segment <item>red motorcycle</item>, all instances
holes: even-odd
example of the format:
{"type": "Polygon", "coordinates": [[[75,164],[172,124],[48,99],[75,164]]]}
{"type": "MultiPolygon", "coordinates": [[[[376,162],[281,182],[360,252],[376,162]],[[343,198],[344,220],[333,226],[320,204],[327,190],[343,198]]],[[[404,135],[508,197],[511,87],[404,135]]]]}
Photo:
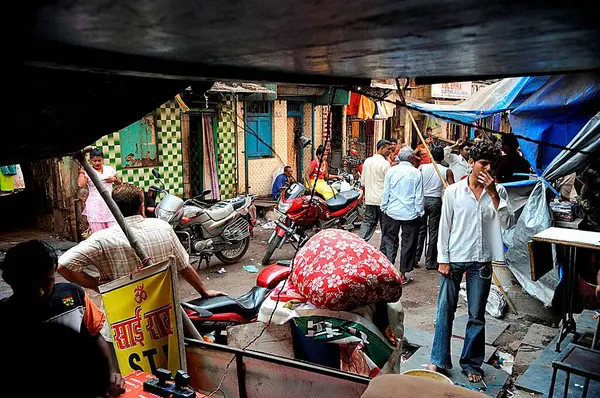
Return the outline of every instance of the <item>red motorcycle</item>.
{"type": "Polygon", "coordinates": [[[290,274],[289,261],[280,261],[265,268],[258,274],[256,284],[248,293],[236,298],[225,296],[220,296],[209,298],[201,298],[180,304],[198,331],[202,334],[216,332],[216,342],[226,344],[226,339],[221,332],[225,331],[227,327],[256,321],[260,307],[271,291],[290,274]]]}
{"type": "Polygon", "coordinates": [[[363,191],[359,188],[337,193],[334,197],[326,201],[316,194],[311,199],[311,191],[306,189],[299,182],[294,182],[282,193],[275,210],[280,216],[279,220],[275,221],[276,227],[268,242],[268,248],[262,260],[263,265],[267,264],[275,250],[282,247],[285,242],[297,242],[300,247],[309,239],[308,232],[313,229],[340,228],[350,230],[354,228],[354,222],[359,218],[359,209],[363,196],[363,191]]]}

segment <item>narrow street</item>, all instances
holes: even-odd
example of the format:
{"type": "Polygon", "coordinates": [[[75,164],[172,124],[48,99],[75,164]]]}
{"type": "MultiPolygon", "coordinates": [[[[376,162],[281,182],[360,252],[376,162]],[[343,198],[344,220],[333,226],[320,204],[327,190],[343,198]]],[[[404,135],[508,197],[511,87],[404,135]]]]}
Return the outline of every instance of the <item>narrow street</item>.
{"type": "MultiPolygon", "coordinates": [[[[494,357],[497,353],[509,354],[516,359],[510,377],[498,369],[487,368],[499,373],[493,378],[502,377],[507,380],[505,384],[499,380],[496,390],[492,389],[487,394],[493,396],[503,396],[499,389],[515,391],[517,396],[533,395],[514,389],[515,380],[542,354],[543,350],[558,332],[557,319],[537,301],[522,291],[519,285],[510,287],[509,293],[511,298],[519,303],[519,315],[515,315],[508,311],[503,319],[499,320],[489,317],[486,335],[491,337],[486,343],[486,361],[494,357]]],[[[404,307],[405,347],[406,352],[403,367],[408,366],[419,368],[427,362],[430,350],[431,339],[434,332],[437,304],[437,293],[439,289],[439,273],[420,267],[413,271],[413,282],[404,287],[401,301],[404,307]]],[[[248,272],[242,268],[246,265],[255,265],[259,270],[263,268],[260,263],[272,230],[257,226],[249,250],[239,264],[225,265],[213,257],[208,269],[204,264],[199,273],[207,289],[221,290],[234,297],[244,294],[253,287],[258,274],[248,272]]],[[[8,248],[18,241],[25,239],[44,239],[53,245],[59,255],[74,243],[58,239],[50,234],[32,230],[17,236],[5,235],[0,243],[0,261],[8,248]]],[[[181,300],[190,300],[199,296],[181,277],[179,284],[181,300]]],[[[272,261],[291,259],[294,254],[294,248],[288,243],[282,249],[275,252],[272,261]]],[[[453,356],[459,355],[464,331],[455,327],[453,341],[453,356]]],[[[457,320],[467,316],[466,304],[461,298],[456,315],[457,320]]],[[[12,290],[0,278],[0,299],[9,296],[12,290]]],[[[380,245],[381,233],[377,230],[370,243],[377,247],[380,245]]],[[[96,303],[100,303],[100,295],[92,291],[87,292],[96,303]]],[[[63,278],[57,275],[57,282],[64,282],[63,278]]]]}

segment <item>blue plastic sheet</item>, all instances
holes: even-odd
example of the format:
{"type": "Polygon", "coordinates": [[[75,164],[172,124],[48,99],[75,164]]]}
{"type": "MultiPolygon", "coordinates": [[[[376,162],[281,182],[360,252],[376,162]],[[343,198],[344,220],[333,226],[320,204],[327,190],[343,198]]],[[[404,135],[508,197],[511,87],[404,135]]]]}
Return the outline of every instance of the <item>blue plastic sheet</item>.
{"type": "MultiPolygon", "coordinates": [[[[514,133],[536,140],[560,145],[567,146],[583,127],[600,109],[600,76],[593,74],[571,74],[551,77],[536,91],[531,94],[522,104],[512,111],[509,117],[514,133]]],[[[557,148],[535,142],[519,139],[520,144],[523,155],[534,168],[538,175],[542,175],[544,171],[552,161],[562,150],[557,148]]]]}
{"type": "Polygon", "coordinates": [[[514,109],[525,101],[530,96],[548,81],[551,77],[545,76],[533,77],[509,78],[483,88],[460,104],[456,105],[434,104],[419,102],[410,102],[411,106],[420,110],[431,112],[441,119],[453,119],[468,123],[472,123],[489,116],[509,110],[514,109]]]}
{"type": "MultiPolygon", "coordinates": [[[[505,243],[508,248],[506,260],[509,267],[519,282],[527,292],[547,305],[551,305],[552,297],[559,279],[557,266],[536,282],[531,281],[527,242],[537,233],[552,225],[552,220],[546,194],[550,181],[582,169],[589,161],[589,153],[598,152],[600,145],[600,74],[579,74],[505,79],[480,91],[459,105],[444,105],[416,103],[410,104],[416,108],[430,112],[442,119],[454,119],[470,123],[499,112],[510,111],[510,121],[514,134],[537,141],[532,142],[520,137],[519,141],[523,155],[533,167],[538,177],[532,180],[503,184],[510,190],[523,190],[530,186],[533,190],[525,202],[523,194],[519,199],[520,215],[515,227],[503,233],[505,243]],[[578,150],[579,152],[552,147],[545,143],[553,144],[578,150]]],[[[516,203],[510,203],[514,209],[516,203]]]]}

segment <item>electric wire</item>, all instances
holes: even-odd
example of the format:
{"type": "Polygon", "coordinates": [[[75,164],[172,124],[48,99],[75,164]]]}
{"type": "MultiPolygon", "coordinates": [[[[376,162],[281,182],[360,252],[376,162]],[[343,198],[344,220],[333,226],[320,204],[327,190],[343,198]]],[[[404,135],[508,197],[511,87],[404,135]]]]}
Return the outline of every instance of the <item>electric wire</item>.
{"type": "MultiPolygon", "coordinates": [[[[484,126],[480,126],[453,118],[452,117],[439,115],[432,111],[424,110],[410,105],[403,101],[394,101],[358,90],[351,90],[353,91],[375,101],[390,103],[399,106],[431,116],[437,119],[445,120],[457,124],[491,133],[503,135],[510,134],[505,132],[495,130],[484,126]]],[[[524,136],[520,134],[512,133],[518,138],[528,142],[539,144],[558,149],[571,151],[576,153],[580,153],[588,155],[592,155],[592,152],[576,149],[542,140],[539,140],[524,136]]],[[[398,93],[402,95],[401,91],[398,93]]]]}

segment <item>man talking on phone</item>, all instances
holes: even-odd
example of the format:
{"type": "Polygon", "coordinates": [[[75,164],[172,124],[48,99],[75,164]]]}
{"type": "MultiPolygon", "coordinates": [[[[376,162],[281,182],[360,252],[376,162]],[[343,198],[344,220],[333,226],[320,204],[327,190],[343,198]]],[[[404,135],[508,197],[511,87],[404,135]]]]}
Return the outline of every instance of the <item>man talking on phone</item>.
{"type": "Polygon", "coordinates": [[[429,370],[441,372],[452,368],[450,348],[452,329],[462,275],[466,273],[468,308],[469,317],[460,362],[463,372],[471,382],[481,382],[484,376],[481,367],[484,359],[485,345],[485,310],[491,284],[492,272],[492,261],[504,261],[504,255],[501,229],[507,229],[515,223],[515,218],[507,206],[508,195],[504,187],[496,185],[490,171],[491,166],[501,154],[500,147],[486,139],[475,143],[470,151],[468,161],[473,172],[466,178],[448,187],[444,194],[439,230],[438,247],[438,270],[441,274],[436,325],[429,370]]]}

